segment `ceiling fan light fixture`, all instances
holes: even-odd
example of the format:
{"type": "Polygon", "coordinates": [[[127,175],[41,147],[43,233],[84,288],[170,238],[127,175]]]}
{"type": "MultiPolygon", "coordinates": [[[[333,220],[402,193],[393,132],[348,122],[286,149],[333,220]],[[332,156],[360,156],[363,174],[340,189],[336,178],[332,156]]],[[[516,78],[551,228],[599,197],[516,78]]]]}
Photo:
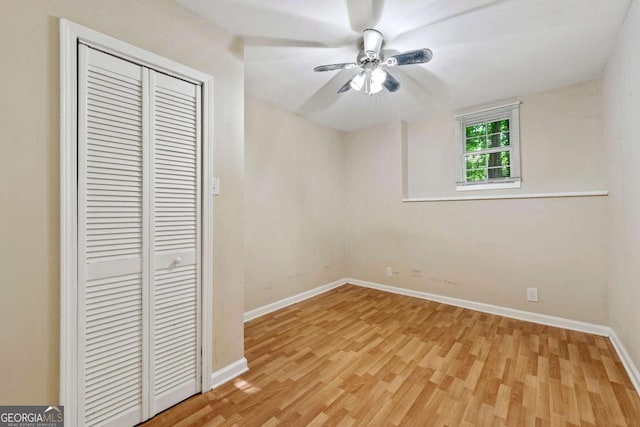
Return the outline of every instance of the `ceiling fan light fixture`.
{"type": "Polygon", "coordinates": [[[353,78],[350,83],[352,89],[359,91],[362,89],[365,83],[365,75],[366,73],[364,71],[359,74],[353,77],[353,78]]]}
{"type": "Polygon", "coordinates": [[[380,92],[383,88],[388,75],[384,70],[378,68],[364,71],[353,77],[349,83],[350,87],[358,92],[364,89],[364,91],[367,95],[371,95],[380,92]]]}
{"type": "Polygon", "coordinates": [[[368,90],[366,92],[367,95],[372,95],[378,93],[383,90],[383,86],[382,84],[371,81],[367,87],[368,90]]]}
{"type": "Polygon", "coordinates": [[[382,85],[386,79],[387,77],[387,73],[383,70],[379,68],[375,68],[371,73],[371,79],[373,83],[382,85]]]}
{"type": "Polygon", "coordinates": [[[383,89],[383,85],[387,77],[387,73],[379,68],[376,68],[370,72],[368,76],[369,82],[367,94],[368,95],[374,94],[379,92],[383,89]]]}

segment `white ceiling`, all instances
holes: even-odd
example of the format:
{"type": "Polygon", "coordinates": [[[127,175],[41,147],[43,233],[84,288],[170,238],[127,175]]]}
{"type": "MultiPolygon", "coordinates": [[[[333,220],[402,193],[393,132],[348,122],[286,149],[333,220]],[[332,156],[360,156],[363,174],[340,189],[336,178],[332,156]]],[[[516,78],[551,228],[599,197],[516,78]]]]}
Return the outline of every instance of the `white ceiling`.
{"type": "Polygon", "coordinates": [[[245,40],[246,93],[326,125],[346,131],[367,127],[396,119],[413,120],[448,111],[599,78],[631,0],[175,0],[180,4],[245,40]],[[318,73],[311,71],[317,65],[355,61],[362,29],[374,27],[385,35],[384,51],[402,51],[428,47],[435,53],[432,61],[422,65],[409,65],[393,69],[393,73],[403,84],[397,93],[382,92],[369,96],[353,90],[341,95],[335,94],[339,87],[357,73],[358,69],[318,73]]]}

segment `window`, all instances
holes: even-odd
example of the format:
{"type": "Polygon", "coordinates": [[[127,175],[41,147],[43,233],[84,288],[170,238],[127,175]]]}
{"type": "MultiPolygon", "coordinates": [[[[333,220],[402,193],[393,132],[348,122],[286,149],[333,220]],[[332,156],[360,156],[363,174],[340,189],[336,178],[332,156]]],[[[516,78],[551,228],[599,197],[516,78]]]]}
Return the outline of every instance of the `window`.
{"type": "Polygon", "coordinates": [[[458,155],[458,180],[456,189],[460,191],[507,188],[520,188],[519,123],[519,103],[515,103],[474,113],[467,114],[456,117],[456,140],[458,155]]]}

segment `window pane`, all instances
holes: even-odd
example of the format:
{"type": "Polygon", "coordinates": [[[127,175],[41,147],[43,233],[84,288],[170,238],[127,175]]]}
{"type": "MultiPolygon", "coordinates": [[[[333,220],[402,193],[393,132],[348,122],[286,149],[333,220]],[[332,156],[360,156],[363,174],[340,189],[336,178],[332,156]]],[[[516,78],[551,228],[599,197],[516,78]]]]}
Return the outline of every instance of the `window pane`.
{"type": "Polygon", "coordinates": [[[472,182],[485,181],[487,180],[486,169],[477,169],[475,170],[468,170],[466,173],[467,178],[467,182],[472,182]]]}
{"type": "Polygon", "coordinates": [[[501,163],[499,163],[503,166],[509,166],[510,164],[510,153],[509,151],[505,151],[500,153],[501,163]]]}
{"type": "Polygon", "coordinates": [[[505,147],[510,145],[510,137],[508,132],[503,132],[501,133],[493,134],[488,137],[489,144],[489,148],[505,147]]]}
{"type": "Polygon", "coordinates": [[[488,179],[506,178],[510,177],[510,152],[506,151],[501,152],[493,153],[488,154],[488,179]]]}
{"type": "Polygon", "coordinates": [[[470,152],[487,149],[486,148],[486,139],[483,135],[483,137],[479,137],[469,138],[466,141],[466,152],[470,152]]]}
{"type": "Polygon", "coordinates": [[[504,152],[499,152],[495,153],[492,153],[488,155],[488,166],[491,167],[502,166],[502,153],[504,152]]]}
{"type": "Polygon", "coordinates": [[[482,155],[474,155],[466,156],[466,169],[468,170],[473,169],[477,169],[481,168],[482,169],[486,168],[487,164],[488,157],[487,153],[482,155]]]}
{"type": "Polygon", "coordinates": [[[481,124],[477,124],[471,125],[466,127],[466,137],[468,138],[481,136],[485,136],[486,134],[486,124],[484,123],[479,123],[481,124]]]}
{"type": "Polygon", "coordinates": [[[492,122],[487,124],[487,133],[490,134],[492,133],[507,132],[509,131],[509,120],[507,119],[503,119],[503,120],[492,122]]]}
{"type": "Polygon", "coordinates": [[[493,179],[508,178],[511,176],[510,173],[510,167],[506,166],[502,166],[500,167],[488,168],[488,175],[489,179],[493,179]]]}

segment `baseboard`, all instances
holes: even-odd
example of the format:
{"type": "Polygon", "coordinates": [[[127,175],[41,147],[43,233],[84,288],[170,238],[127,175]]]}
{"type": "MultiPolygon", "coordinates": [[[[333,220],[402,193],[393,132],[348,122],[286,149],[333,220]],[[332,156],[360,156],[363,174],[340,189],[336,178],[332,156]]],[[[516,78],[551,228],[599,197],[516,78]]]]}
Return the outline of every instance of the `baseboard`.
{"type": "Polygon", "coordinates": [[[553,316],[482,303],[418,291],[401,288],[349,278],[344,280],[350,284],[370,288],[401,295],[409,296],[478,311],[550,326],[583,332],[597,335],[609,337],[611,329],[607,326],[594,324],[553,316]]]}
{"type": "Polygon", "coordinates": [[[283,299],[266,305],[249,311],[244,314],[244,322],[246,322],[280,309],[305,300],[318,295],[324,293],[341,286],[346,283],[346,279],[340,279],[340,280],[324,285],[315,288],[283,299]]]}
{"type": "Polygon", "coordinates": [[[611,335],[611,327],[548,315],[467,300],[419,291],[385,285],[352,278],[345,278],[283,299],[247,312],[243,315],[246,322],[280,309],[329,291],[344,285],[349,284],[432,301],[473,310],[531,322],[556,327],[608,337],[611,335]]]}
{"type": "Polygon", "coordinates": [[[635,364],[631,358],[628,352],[615,332],[612,327],[611,330],[610,339],[624,366],[630,378],[630,379],[639,395],[640,395],[640,372],[635,364]]]}
{"type": "Polygon", "coordinates": [[[219,386],[248,371],[249,370],[246,358],[243,358],[224,367],[216,371],[211,374],[211,389],[217,388],[219,386]]]}

